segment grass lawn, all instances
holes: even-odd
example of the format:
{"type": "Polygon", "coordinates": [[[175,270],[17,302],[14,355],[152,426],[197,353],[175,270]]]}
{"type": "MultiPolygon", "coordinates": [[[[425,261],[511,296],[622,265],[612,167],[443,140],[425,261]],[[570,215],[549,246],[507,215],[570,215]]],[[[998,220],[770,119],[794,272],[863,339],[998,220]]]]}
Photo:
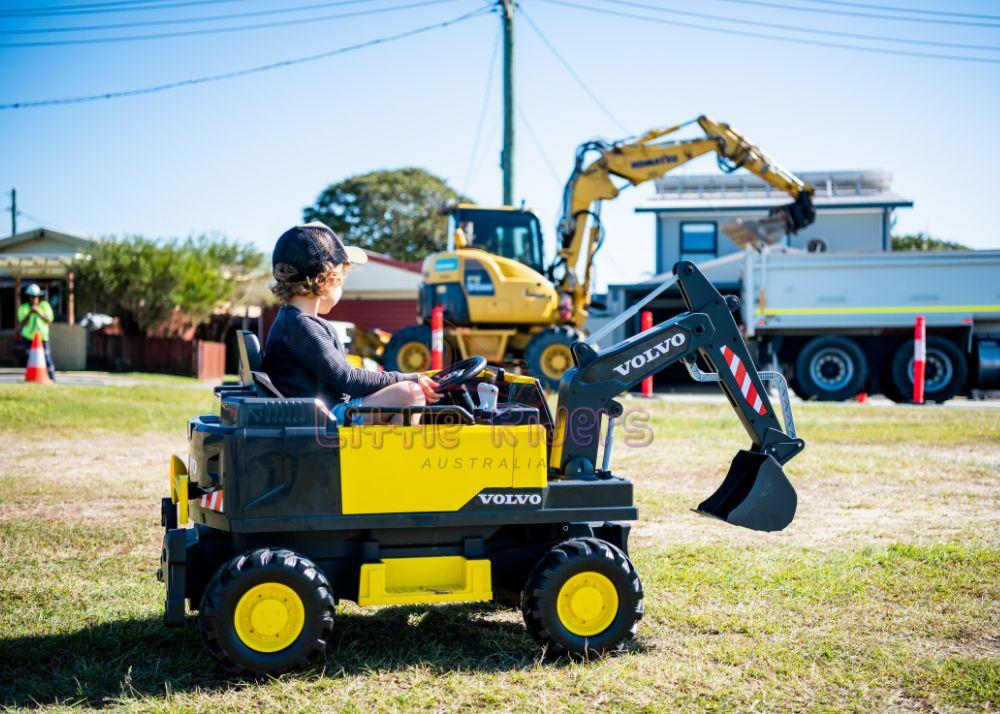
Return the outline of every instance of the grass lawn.
{"type": "Polygon", "coordinates": [[[0,705],[197,710],[340,709],[690,709],[757,711],[988,710],[1000,706],[1000,410],[801,404],[795,416],[808,449],[786,469],[799,493],[799,516],[785,532],[758,534],[697,516],[689,510],[718,486],[732,457],[748,441],[727,404],[626,400],[629,407],[648,409],[654,438],[649,446],[617,449],[615,470],[634,479],[640,515],[630,548],[646,589],[645,616],[629,653],[592,662],[542,661],[516,613],[485,605],[369,610],[342,603],[327,658],[312,671],[261,682],[227,681],[202,652],[196,624],[172,631],[160,626],[162,587],[154,578],[160,545],[159,508],[169,453],[185,453],[185,418],[214,407],[209,390],[177,389],[177,385],[145,380],[139,387],[0,387],[0,705]]]}

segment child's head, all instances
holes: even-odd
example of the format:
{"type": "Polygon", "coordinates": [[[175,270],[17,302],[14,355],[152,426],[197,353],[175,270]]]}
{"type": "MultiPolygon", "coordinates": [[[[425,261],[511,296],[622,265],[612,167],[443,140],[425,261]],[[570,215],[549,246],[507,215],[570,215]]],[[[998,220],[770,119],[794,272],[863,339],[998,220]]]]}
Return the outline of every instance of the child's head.
{"type": "Polygon", "coordinates": [[[272,256],[272,272],[275,282],[271,287],[272,291],[282,302],[286,303],[299,296],[306,297],[312,296],[321,298],[320,312],[325,312],[334,306],[341,296],[345,276],[350,266],[367,262],[367,256],[362,249],[352,246],[345,246],[332,230],[320,222],[314,222],[289,229],[278,238],[272,256]]]}

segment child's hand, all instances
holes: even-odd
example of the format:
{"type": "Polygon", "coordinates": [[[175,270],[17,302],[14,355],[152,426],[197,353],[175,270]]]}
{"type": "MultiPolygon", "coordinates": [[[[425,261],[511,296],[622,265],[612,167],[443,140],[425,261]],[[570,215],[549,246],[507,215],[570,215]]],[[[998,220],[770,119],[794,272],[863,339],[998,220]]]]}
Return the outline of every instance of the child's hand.
{"type": "Polygon", "coordinates": [[[419,374],[417,380],[419,385],[422,389],[425,395],[426,400],[428,404],[436,403],[441,397],[440,393],[437,392],[438,387],[438,383],[429,377],[423,374],[419,374]]]}

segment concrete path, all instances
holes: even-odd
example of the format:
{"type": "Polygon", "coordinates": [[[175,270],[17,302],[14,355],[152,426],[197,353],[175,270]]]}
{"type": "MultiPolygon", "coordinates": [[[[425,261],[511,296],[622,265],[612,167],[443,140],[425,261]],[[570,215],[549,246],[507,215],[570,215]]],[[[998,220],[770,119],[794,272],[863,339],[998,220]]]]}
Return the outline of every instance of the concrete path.
{"type": "MultiPolygon", "coordinates": [[[[160,378],[156,375],[150,376],[136,376],[125,373],[121,374],[96,371],[57,371],[57,381],[60,386],[108,386],[129,387],[138,385],[204,389],[212,386],[216,383],[210,381],[202,382],[191,380],[175,379],[167,375],[160,378]]],[[[24,370],[20,368],[0,367],[0,384],[19,383],[23,381],[24,370]]]]}

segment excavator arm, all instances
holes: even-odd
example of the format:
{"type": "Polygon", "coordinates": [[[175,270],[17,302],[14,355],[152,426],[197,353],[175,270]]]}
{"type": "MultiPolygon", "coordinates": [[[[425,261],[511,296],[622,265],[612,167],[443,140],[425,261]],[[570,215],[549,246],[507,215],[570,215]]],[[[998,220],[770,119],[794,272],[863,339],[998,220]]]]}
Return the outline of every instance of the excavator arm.
{"type": "MultiPolygon", "coordinates": [[[[797,496],[781,467],[804,448],[804,441],[784,432],[732,314],[740,306],[737,297],[723,297],[692,262],[683,261],[674,266],[686,311],[650,329],[599,352],[583,341],[572,345],[576,364],[561,378],[550,464],[559,478],[584,480],[610,478],[612,420],[623,414],[623,407],[615,398],[647,377],[683,360],[696,372],[695,357],[701,357],[714,371],[711,381],[718,382],[751,440],[751,446],[737,454],[721,487],[696,510],[751,529],[769,531],[783,529],[794,517],[797,496]],[[603,419],[609,422],[602,467],[598,467],[596,462],[603,419]]],[[[790,411],[785,414],[786,424],[791,424],[790,411]]]]}
{"type": "MultiPolygon", "coordinates": [[[[561,221],[559,225],[560,246],[549,275],[558,282],[561,290],[572,297],[578,324],[586,320],[593,258],[603,241],[599,210],[600,201],[614,199],[620,192],[611,177],[622,179],[634,186],[657,178],[699,156],[712,152],[717,154],[720,167],[727,171],[745,168],[760,177],[771,186],[792,196],[795,202],[773,210],[767,229],[771,232],[793,233],[813,222],[815,215],[811,199],[814,189],[781,166],[762,150],[728,125],[702,116],[696,120],[706,134],[704,138],[676,141],[661,141],[665,137],[680,130],[692,122],[652,130],[634,139],[611,143],[599,141],[586,142],[578,148],[574,170],[564,189],[561,221]],[[586,254],[584,274],[577,277],[576,268],[582,254],[586,254]],[[584,167],[587,157],[595,151],[599,157],[584,167]]],[[[762,233],[749,225],[742,234],[762,233]]]]}

